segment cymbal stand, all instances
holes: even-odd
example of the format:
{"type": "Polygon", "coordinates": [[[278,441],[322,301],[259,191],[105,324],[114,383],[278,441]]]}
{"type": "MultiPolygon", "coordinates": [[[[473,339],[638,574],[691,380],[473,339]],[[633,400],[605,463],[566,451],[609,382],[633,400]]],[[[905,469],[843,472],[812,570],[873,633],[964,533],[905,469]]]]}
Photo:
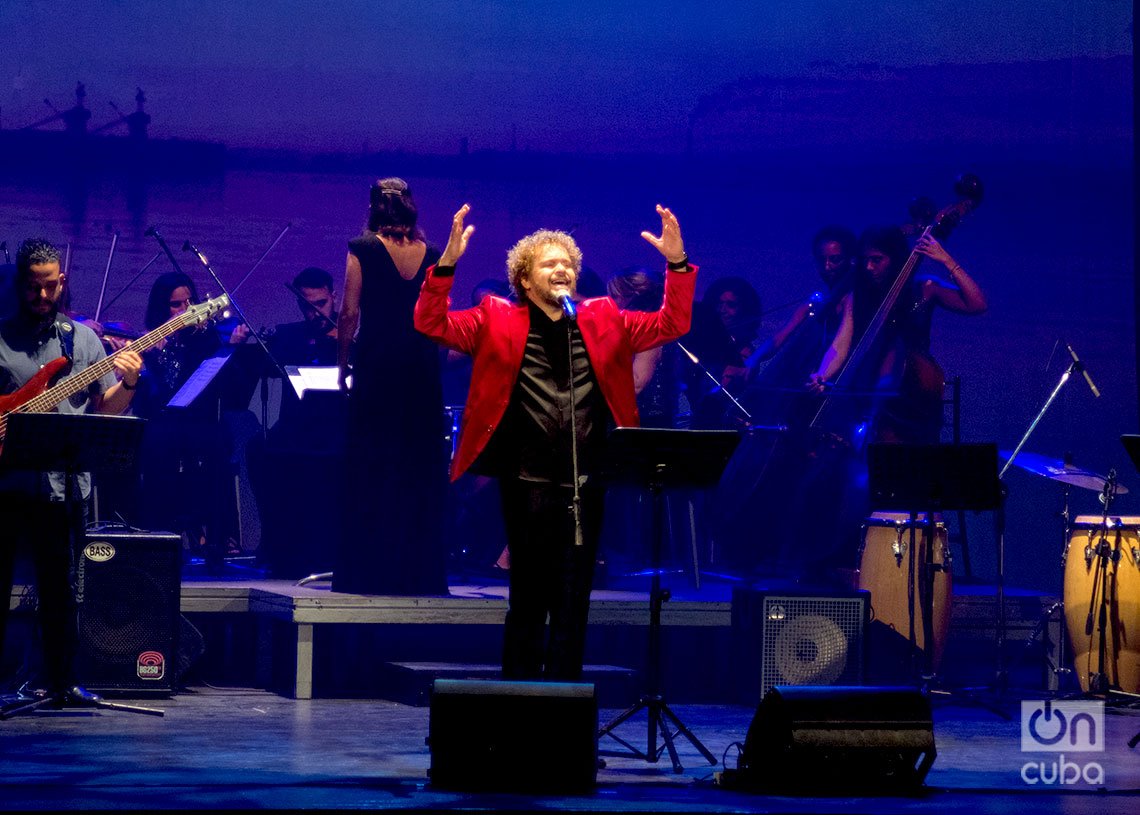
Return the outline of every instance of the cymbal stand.
{"type": "MultiPolygon", "coordinates": [[[[1058,691],[1064,686],[1064,679],[1072,673],[1072,669],[1067,667],[1066,644],[1067,637],[1064,624],[1065,616],[1063,599],[1052,607],[1060,614],[1061,626],[1056,645],[1056,658],[1051,668],[1058,691]]],[[[1062,482],[1062,509],[1061,513],[1062,527],[1062,543],[1061,572],[1064,574],[1072,530],[1070,504],[1070,486],[1062,482]]]]}
{"type": "MultiPolygon", "coordinates": [[[[1003,479],[1036,428],[1073,374],[1080,373],[1086,378],[1095,396],[1100,396],[1084,366],[1070,347],[1066,345],[1072,360],[1019,441],[997,476],[1001,484],[1001,504],[994,516],[997,535],[997,619],[995,637],[997,651],[995,675],[996,684],[1002,693],[1006,689],[1007,677],[1005,666],[1006,626],[1006,612],[1004,600],[1005,520],[1005,506],[1008,496],[1008,489],[1003,479]]],[[[1068,512],[1066,499],[1066,517],[1068,512]]]]}
{"type": "MultiPolygon", "coordinates": [[[[1065,628],[1065,605],[1063,600],[1058,600],[1051,605],[1040,615],[1037,626],[1025,643],[1025,653],[1029,653],[1035,646],[1041,636],[1046,672],[1053,677],[1051,681],[1045,680],[1046,690],[1059,694],[1063,692],[1066,678],[1074,672],[1067,665],[1066,647],[1067,635],[1065,628]],[[1056,616],[1060,622],[1060,631],[1054,643],[1049,634],[1049,623],[1056,616]],[[1054,655],[1050,656],[1048,651],[1051,642],[1054,649],[1054,655]]],[[[1062,481],[1062,508],[1058,515],[1061,520],[1061,572],[1064,574],[1069,553],[1072,530],[1070,504],[1070,486],[1062,481]]]]}

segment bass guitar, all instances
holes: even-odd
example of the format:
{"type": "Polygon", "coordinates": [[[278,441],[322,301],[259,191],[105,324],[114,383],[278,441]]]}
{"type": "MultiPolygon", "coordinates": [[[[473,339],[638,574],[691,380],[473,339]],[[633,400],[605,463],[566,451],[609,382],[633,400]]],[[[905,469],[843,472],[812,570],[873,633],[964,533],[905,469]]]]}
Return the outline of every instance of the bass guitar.
{"type": "MultiPolygon", "coordinates": [[[[6,435],[7,417],[13,413],[39,413],[50,412],[63,401],[83,391],[113,369],[116,356],[127,349],[121,349],[81,371],[51,384],[69,364],[67,357],[60,357],[48,363],[24,385],[12,394],[0,396],[0,448],[6,435]]],[[[230,305],[228,296],[222,295],[200,304],[192,305],[186,311],[133,341],[129,349],[141,354],[185,328],[203,326],[230,305]]]]}

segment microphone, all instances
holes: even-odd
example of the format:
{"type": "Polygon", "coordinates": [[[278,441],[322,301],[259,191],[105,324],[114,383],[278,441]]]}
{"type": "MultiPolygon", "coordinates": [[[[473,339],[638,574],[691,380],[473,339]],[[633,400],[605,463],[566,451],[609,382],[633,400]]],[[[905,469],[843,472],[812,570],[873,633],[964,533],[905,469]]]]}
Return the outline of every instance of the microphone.
{"type": "Polygon", "coordinates": [[[193,245],[188,240],[183,243],[182,251],[191,252],[197,256],[199,260],[204,265],[208,265],[208,261],[204,255],[193,245]]]}
{"type": "Polygon", "coordinates": [[[1072,359],[1076,370],[1082,373],[1095,398],[1100,398],[1100,393],[1082,362],[1080,361],[1075,352],[1070,345],[1066,343],[1066,347],[1072,359]]]}
{"type": "Polygon", "coordinates": [[[1108,508],[1115,497],[1117,484],[1117,475],[1114,467],[1110,471],[1104,482],[1099,498],[1099,502],[1104,506],[1108,508]]]}
{"type": "Polygon", "coordinates": [[[576,305],[570,295],[564,293],[557,296],[557,299],[565,316],[572,321],[576,321],[577,315],[577,310],[576,305]]]}

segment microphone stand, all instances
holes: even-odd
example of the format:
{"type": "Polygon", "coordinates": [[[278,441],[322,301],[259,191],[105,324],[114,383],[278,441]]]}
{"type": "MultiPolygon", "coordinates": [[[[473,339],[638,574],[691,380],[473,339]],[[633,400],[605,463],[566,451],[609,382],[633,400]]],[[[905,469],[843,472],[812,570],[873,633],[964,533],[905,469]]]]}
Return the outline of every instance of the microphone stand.
{"type": "Polygon", "coordinates": [[[572,328],[577,319],[577,311],[575,305],[567,294],[559,298],[567,324],[568,370],[570,406],[572,483],[572,501],[571,506],[574,523],[574,546],[584,546],[581,518],[580,477],[579,473],[578,444],[576,425],[576,396],[574,384],[574,361],[572,328]]]}
{"type": "Polygon", "coordinates": [[[146,230],[145,235],[155,237],[163,251],[170,261],[175,271],[185,274],[172,252],[170,248],[156,226],[151,226],[146,230]]]}
{"type": "MultiPolygon", "coordinates": [[[[229,296],[230,303],[241,322],[248,326],[249,323],[230,290],[228,290],[203,253],[187,240],[182,247],[184,251],[193,253],[223,293],[229,296]]],[[[250,330],[250,334],[272,365],[282,377],[283,382],[287,382],[288,378],[283,366],[272,353],[264,340],[258,332],[250,330]]],[[[262,434],[263,440],[267,437],[268,407],[267,383],[263,377],[262,392],[262,434]]]]}
{"type": "Polygon", "coordinates": [[[997,661],[995,676],[999,688],[1003,691],[1007,679],[1004,656],[1006,636],[1006,613],[1004,602],[1005,523],[1005,509],[1008,491],[1004,478],[1020,452],[1064,386],[1075,373],[1082,373],[1095,397],[1099,397],[1100,393],[1084,366],[1070,345],[1066,344],[1071,360],[1058,382],[1014,449],[998,475],[1000,487],[1000,503],[995,515],[995,526],[997,547],[997,622],[995,634],[997,661]]]}
{"type": "Polygon", "coordinates": [[[716,386],[713,392],[717,390],[721,391],[745,417],[746,421],[750,422],[752,418],[751,414],[723,384],[700,362],[699,358],[685,347],[679,340],[676,344],[695,366],[701,370],[716,386]]]}

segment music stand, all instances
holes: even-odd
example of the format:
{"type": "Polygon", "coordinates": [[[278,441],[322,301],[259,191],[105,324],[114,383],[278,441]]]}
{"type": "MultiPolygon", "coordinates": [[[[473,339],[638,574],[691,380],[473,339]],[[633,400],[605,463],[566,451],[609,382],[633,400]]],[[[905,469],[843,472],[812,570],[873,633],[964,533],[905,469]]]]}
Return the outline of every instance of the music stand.
{"type": "Polygon", "coordinates": [[[601,477],[608,482],[635,485],[649,490],[652,496],[650,619],[646,679],[647,690],[634,705],[622,712],[599,730],[598,737],[609,736],[626,748],[628,752],[599,752],[603,755],[630,756],[654,763],[667,750],[675,773],[684,771],[675,748],[673,727],[693,745],[712,766],[718,760],[681,721],[666,703],[661,688],[660,666],[662,605],[670,596],[661,586],[661,556],[664,528],[664,492],[665,488],[711,486],[718,481],[740,439],[736,431],[704,431],[661,429],[619,428],[609,436],[606,459],[600,470],[601,477]],[[644,709],[648,715],[647,747],[644,752],[614,733],[614,729],[644,709]],[[663,746],[658,748],[657,731],[661,733],[663,746]]]}
{"type": "MultiPolygon", "coordinates": [[[[63,472],[65,476],[65,511],[69,519],[68,528],[72,536],[77,531],[81,497],[75,494],[75,478],[84,471],[96,474],[126,472],[134,469],[146,421],[133,417],[78,414],[11,412],[6,417],[7,428],[0,454],[0,469],[40,472],[63,472]]],[[[16,705],[0,712],[0,719],[7,719],[51,704],[62,705],[68,701],[66,692],[47,695],[25,704],[16,705]]],[[[162,716],[164,711],[112,702],[98,698],[83,705],[162,716]]],[[[74,540],[68,543],[74,548],[74,540]]]]}
{"type": "Polygon", "coordinates": [[[911,551],[915,551],[918,511],[925,511],[929,538],[921,576],[921,610],[924,640],[923,657],[924,679],[934,679],[933,605],[935,514],[942,511],[976,510],[996,510],[995,522],[998,542],[996,647],[998,665],[995,673],[999,683],[1004,682],[1005,617],[1004,600],[1004,545],[1003,491],[998,475],[996,444],[930,444],[920,445],[875,443],[868,446],[868,474],[871,509],[909,512],[911,524],[911,551]]]}

